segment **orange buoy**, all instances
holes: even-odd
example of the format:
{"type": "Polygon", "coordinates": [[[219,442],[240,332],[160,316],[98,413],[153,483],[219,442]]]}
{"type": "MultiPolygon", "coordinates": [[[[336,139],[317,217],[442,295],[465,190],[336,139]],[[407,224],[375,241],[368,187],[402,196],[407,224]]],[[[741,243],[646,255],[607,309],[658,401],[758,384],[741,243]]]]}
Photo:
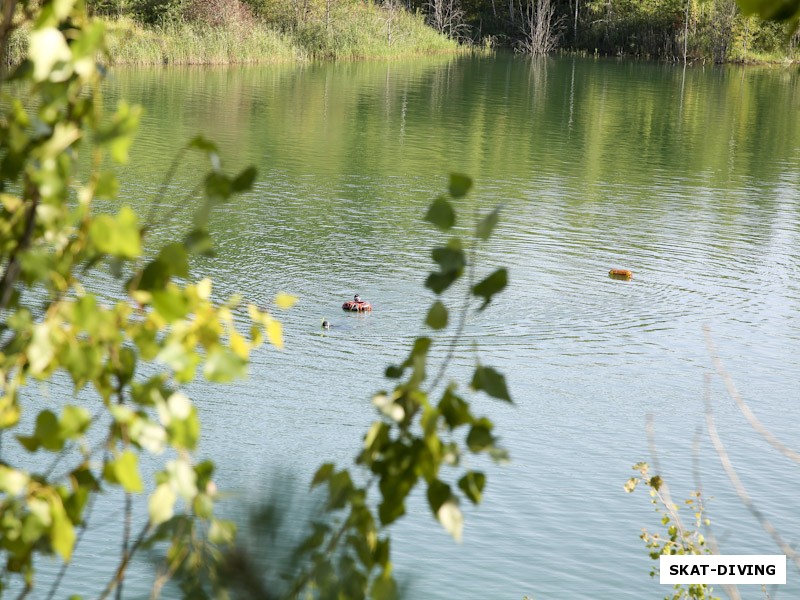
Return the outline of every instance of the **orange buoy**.
{"type": "Polygon", "coordinates": [[[357,301],[348,301],[342,304],[343,310],[355,312],[364,312],[372,310],[371,304],[366,301],[355,302],[357,301]]]}
{"type": "Polygon", "coordinates": [[[608,272],[610,277],[616,279],[630,279],[634,276],[631,270],[625,269],[612,269],[608,272]]]}
{"type": "Polygon", "coordinates": [[[345,302],[342,306],[343,310],[354,312],[367,312],[372,310],[371,304],[361,299],[360,295],[355,294],[353,300],[345,302]]]}

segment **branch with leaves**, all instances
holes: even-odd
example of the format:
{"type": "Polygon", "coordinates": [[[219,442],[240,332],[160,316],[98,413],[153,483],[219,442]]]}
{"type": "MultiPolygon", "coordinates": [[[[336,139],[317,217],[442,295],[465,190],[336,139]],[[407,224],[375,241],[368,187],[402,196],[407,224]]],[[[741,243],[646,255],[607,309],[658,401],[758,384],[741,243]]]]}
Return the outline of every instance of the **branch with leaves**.
{"type": "MultiPolygon", "coordinates": [[[[146,232],[153,222],[142,225],[135,210],[124,205],[116,214],[99,214],[92,208],[96,199],[116,199],[120,187],[113,170],[101,165],[126,162],[142,108],[121,102],[113,114],[104,115],[99,91],[102,75],[96,59],[106,53],[103,24],[88,20],[81,2],[45,1],[32,14],[4,10],[0,40],[23,19],[32,19],[28,58],[10,75],[19,87],[4,87],[0,132],[0,434],[5,442],[0,464],[0,542],[6,561],[0,588],[19,575],[27,592],[35,587],[35,556],[56,554],[68,565],[95,496],[120,491],[127,503],[120,561],[102,595],[107,596],[120,586],[135,551],[170,532],[176,555],[192,558],[192,536],[201,531],[220,544],[232,541],[234,525],[214,518],[213,463],[194,461],[201,428],[196,407],[179,388],[201,371],[207,380],[223,383],[244,375],[251,352],[265,341],[282,348],[280,321],[253,305],[247,306],[249,330],[242,333],[233,316],[242,303],[236,296],[220,304],[212,299],[211,280],[191,281],[189,257],[209,252],[212,245],[206,226],[210,212],[252,186],[256,171],[250,167],[233,176],[223,172],[216,145],[198,136],[185,149],[205,154],[211,167],[200,185],[204,195],[192,225],[183,239],[145,255],[146,232]],[[66,373],[76,398],[39,410],[32,431],[20,431],[20,420],[28,402],[30,382],[49,380],[66,373]],[[25,468],[24,457],[10,463],[9,442],[28,452],[53,454],[49,468],[39,472],[25,468]],[[110,300],[90,291],[93,271],[106,265],[120,284],[110,300]],[[131,539],[130,507],[134,497],[148,494],[148,520],[131,539]],[[140,455],[160,455],[166,451],[172,456],[147,484],[139,469],[140,455]],[[89,174],[79,180],[78,165],[83,153],[91,157],[89,174]],[[29,90],[24,101],[6,91],[24,86],[29,90]],[[54,474],[55,464],[71,464],[65,473],[54,474]],[[87,440],[105,440],[93,448],[87,440]]],[[[295,299],[278,294],[276,306],[287,309],[295,299]]]]}

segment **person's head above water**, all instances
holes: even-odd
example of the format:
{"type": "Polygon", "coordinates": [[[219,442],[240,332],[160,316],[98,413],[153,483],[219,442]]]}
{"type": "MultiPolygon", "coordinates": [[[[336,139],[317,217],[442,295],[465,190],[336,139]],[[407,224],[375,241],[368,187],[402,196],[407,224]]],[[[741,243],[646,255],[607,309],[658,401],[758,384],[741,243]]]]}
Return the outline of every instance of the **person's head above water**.
{"type": "Polygon", "coordinates": [[[322,322],[322,327],[326,329],[330,329],[331,327],[331,323],[329,322],[330,321],[324,320],[322,322]]]}
{"type": "Polygon", "coordinates": [[[361,302],[361,298],[359,294],[355,294],[354,299],[355,302],[361,302]]]}

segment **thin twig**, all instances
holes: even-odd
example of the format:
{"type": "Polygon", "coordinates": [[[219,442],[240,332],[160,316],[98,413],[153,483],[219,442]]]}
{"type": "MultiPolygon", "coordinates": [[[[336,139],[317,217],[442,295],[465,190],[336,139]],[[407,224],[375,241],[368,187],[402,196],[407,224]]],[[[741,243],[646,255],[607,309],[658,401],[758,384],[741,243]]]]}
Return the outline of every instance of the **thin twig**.
{"type": "MultiPolygon", "coordinates": [[[[132,507],[132,498],[130,493],[125,493],[124,519],[123,524],[122,557],[125,558],[129,551],[129,546],[131,529],[132,507]]],[[[116,600],[122,600],[122,593],[124,581],[121,578],[116,590],[116,600]]]]}
{"type": "Polygon", "coordinates": [[[30,182],[26,182],[26,186],[31,194],[31,202],[26,217],[25,229],[21,238],[9,257],[9,260],[5,271],[0,281],[0,310],[6,309],[11,299],[13,289],[17,279],[21,271],[21,263],[18,255],[20,251],[25,251],[30,244],[33,233],[40,196],[37,189],[30,184],[30,182]]]}
{"type": "MultiPolygon", "coordinates": [[[[680,533],[681,540],[686,539],[686,531],[670,495],[669,488],[665,480],[662,478],[661,484],[655,491],[662,503],[669,512],[672,519],[675,523],[680,533]]],[[[654,468],[657,473],[661,473],[655,441],[654,424],[653,415],[649,412],[646,416],[646,430],[649,450],[654,468]]]]}
{"type": "Polygon", "coordinates": [[[128,553],[121,560],[114,575],[98,597],[98,600],[105,600],[109,595],[121,582],[124,578],[126,570],[129,564],[131,559],[143,541],[145,536],[151,525],[149,518],[137,536],[128,553]]]}
{"type": "Polygon", "coordinates": [[[155,224],[152,223],[156,207],[156,202],[162,200],[165,195],[167,187],[172,180],[181,161],[188,148],[184,146],[177,152],[170,165],[157,191],[150,201],[150,209],[146,218],[144,228],[148,229],[155,224]]]}
{"type": "Polygon", "coordinates": [[[32,590],[33,588],[32,584],[28,583],[27,582],[24,588],[17,597],[17,600],[24,600],[32,590]]]}
{"type": "Polygon", "coordinates": [[[718,433],[713,415],[711,398],[705,397],[705,411],[707,428],[712,442],[724,469],[739,498],[752,515],[756,518],[763,530],[770,535],[783,553],[795,563],[796,567],[800,570],[800,557],[796,551],[784,541],[777,530],[762,512],[755,505],[741,481],[733,465],[718,433]]]}
{"type": "Polygon", "coordinates": [[[717,373],[722,379],[729,394],[734,400],[749,424],[769,443],[782,454],[800,465],[800,453],[783,444],[773,433],[764,426],[751,410],[737,389],[730,374],[725,370],[724,366],[715,349],[709,326],[705,325],[703,329],[707,348],[717,373]]]}
{"type": "MultiPolygon", "coordinates": [[[[700,444],[702,433],[702,427],[698,426],[693,439],[692,452],[692,459],[694,483],[697,494],[698,510],[703,514],[705,510],[702,492],[702,483],[700,473],[700,444]]],[[[709,522],[702,524],[706,533],[706,538],[713,554],[717,555],[721,554],[719,545],[715,534],[709,522]]],[[[741,596],[736,585],[722,583],[720,586],[727,596],[732,600],[741,600],[741,596]]],[[[707,373],[705,376],[705,394],[710,394],[710,379],[711,375],[707,373]]]]}
{"type": "Polygon", "coordinates": [[[475,267],[475,263],[477,251],[473,244],[468,267],[467,282],[467,288],[456,331],[452,338],[446,355],[429,389],[429,394],[431,396],[440,383],[447,369],[453,358],[456,349],[464,331],[471,301],[472,296],[471,291],[473,286],[475,267]]]}
{"type": "MultiPolygon", "coordinates": [[[[76,538],[73,548],[73,554],[74,554],[84,535],[88,528],[88,522],[92,512],[97,495],[97,492],[90,495],[81,526],[76,538]]],[[[64,561],[47,595],[46,600],[52,600],[54,597],[68,568],[73,563],[70,561],[64,561]]]]}

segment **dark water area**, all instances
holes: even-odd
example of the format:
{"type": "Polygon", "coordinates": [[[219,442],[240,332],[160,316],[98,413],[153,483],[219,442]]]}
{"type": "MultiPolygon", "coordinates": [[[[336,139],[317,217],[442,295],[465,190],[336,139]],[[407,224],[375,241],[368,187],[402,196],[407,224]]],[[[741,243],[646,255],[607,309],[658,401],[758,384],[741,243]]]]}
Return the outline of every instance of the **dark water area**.
{"type": "MultiPolygon", "coordinates": [[[[219,256],[194,264],[193,275],[213,277],[219,298],[235,293],[265,304],[280,290],[300,296],[297,307],[281,315],[287,337],[284,352],[264,348],[255,355],[248,380],[221,389],[197,381],[187,389],[200,408],[203,425],[202,453],[218,462],[220,487],[233,492],[227,513],[240,516],[257,503],[278,473],[291,473],[304,483],[323,461],[350,462],[375,414],[370,396],[389,384],[382,371],[402,358],[420,332],[432,295],[422,287],[439,235],[421,220],[428,202],[444,189],[449,171],[465,172],[475,178],[475,191],[458,206],[466,229],[471,215],[504,204],[497,235],[479,252],[481,270],[507,265],[511,284],[488,310],[469,319],[451,377],[467,383],[476,358],[471,346],[479,344],[481,360],[506,372],[514,406],[474,396],[476,410],[490,415],[513,460],[509,466],[484,465],[489,476],[483,505],[467,509],[464,542],[456,545],[433,519],[421,496],[411,500],[408,517],[393,530],[397,575],[409,582],[409,598],[643,599],[669,593],[648,575],[652,562],[638,533],[661,528],[645,492],[628,495],[622,489],[637,461],[650,460],[645,417],[652,415],[660,467],[676,501],[688,498],[698,475],[723,554],[778,554],[778,550],[737,498],[704,431],[694,456],[695,429],[704,428],[704,394],[710,394],[719,432],[752,499],[792,544],[800,538],[800,519],[796,494],[800,467],[779,455],[747,424],[718,377],[704,384],[713,367],[702,331],[706,325],[734,382],[759,419],[790,446],[800,425],[800,77],[796,70],[693,66],[571,59],[530,60],[498,57],[217,69],[113,70],[105,94],[141,103],[146,110],[129,165],[121,170],[122,202],[145,211],[177,150],[198,132],[220,143],[223,164],[233,170],[252,163],[260,170],[254,190],[215,213],[211,222],[219,256]],[[343,314],[339,305],[357,291],[376,308],[368,315],[343,314]],[[632,269],[632,281],[612,281],[606,273],[612,267],[632,269]],[[323,332],[322,318],[340,326],[323,332]]],[[[178,212],[154,234],[161,243],[185,233],[193,211],[193,190],[204,167],[199,157],[189,157],[156,210],[178,212]]],[[[120,541],[102,532],[82,544],[64,591],[77,592],[109,573],[120,541]]],[[[800,597],[800,574],[789,566],[788,585],[769,592],[774,600],[800,597]]],[[[127,586],[125,597],[146,597],[153,579],[144,568],[127,586]]],[[[438,337],[433,360],[441,360],[451,330],[438,337]]],[[[110,527],[121,514],[121,504],[102,508],[110,527]]],[[[742,587],[743,598],[761,598],[759,588],[742,587]]]]}

